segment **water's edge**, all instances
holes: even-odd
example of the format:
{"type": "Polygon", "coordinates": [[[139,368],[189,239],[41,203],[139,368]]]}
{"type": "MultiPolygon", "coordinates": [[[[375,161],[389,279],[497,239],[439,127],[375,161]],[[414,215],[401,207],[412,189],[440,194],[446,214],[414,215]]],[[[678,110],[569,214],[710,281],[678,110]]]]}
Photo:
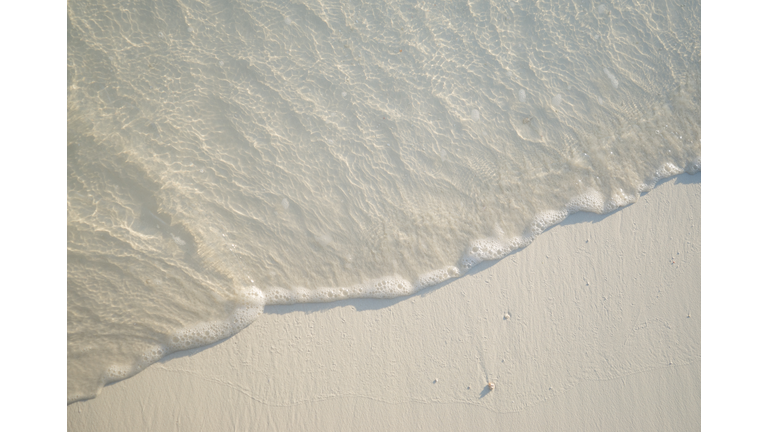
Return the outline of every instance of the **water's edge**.
{"type": "MultiPolygon", "coordinates": [[[[635,200],[619,206],[606,206],[605,212],[595,212],[582,209],[568,214],[562,219],[544,226],[539,222],[534,224],[538,232],[528,238],[524,244],[511,250],[499,258],[479,258],[476,253],[472,254],[472,246],[468,247],[468,252],[462,262],[471,264],[466,266],[455,276],[451,276],[430,284],[415,284],[402,280],[404,288],[390,291],[377,290],[367,291],[360,290],[361,295],[354,295],[357,291],[347,288],[325,289],[326,296],[314,297],[309,301],[300,301],[301,295],[292,296],[293,301],[286,301],[286,295],[282,293],[273,297],[277,301],[267,302],[262,290],[255,289],[248,292],[249,300],[237,307],[229,322],[204,323],[169,336],[169,343],[145,354],[144,360],[130,368],[120,366],[111,368],[103,378],[103,384],[98,389],[95,394],[69,399],[67,405],[96,398],[103,388],[134,376],[156,362],[164,363],[173,359],[192,355],[225,342],[230,338],[250,325],[263,313],[276,314],[285,314],[297,311],[311,313],[352,304],[356,310],[382,309],[406,300],[415,295],[425,295],[469,275],[477,274],[495,265],[500,260],[521,252],[540,235],[558,225],[581,223],[598,223],[607,217],[639,201],[644,196],[662,184],[676,180],[676,183],[701,183],[700,162],[693,165],[696,169],[660,179],[654,184],[652,189],[641,192],[635,200]],[[332,294],[336,290],[342,291],[346,296],[332,294]]],[[[381,286],[379,280],[367,286],[381,286]]]]}

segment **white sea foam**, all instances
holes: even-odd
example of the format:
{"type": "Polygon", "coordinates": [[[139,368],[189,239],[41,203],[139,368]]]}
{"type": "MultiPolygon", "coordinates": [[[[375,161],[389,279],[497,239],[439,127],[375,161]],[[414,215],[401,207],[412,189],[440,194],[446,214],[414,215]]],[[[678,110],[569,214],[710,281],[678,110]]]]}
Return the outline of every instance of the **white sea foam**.
{"type": "Polygon", "coordinates": [[[210,344],[234,334],[258,318],[266,305],[404,296],[457,277],[483,261],[499,259],[531,243],[543,231],[577,211],[606,213],[635,201],[664,177],[701,170],[699,10],[651,16],[643,11],[667,7],[663,1],[636,8],[592,4],[564,21],[559,10],[527,2],[505,2],[467,15],[463,4],[407,4],[376,2],[351,8],[345,3],[258,1],[218,5],[215,15],[202,3],[185,9],[136,7],[143,15],[126,14],[117,4],[95,9],[78,0],[68,2],[68,402],[93,397],[104,384],[132,376],[171,352],[210,344]]]}

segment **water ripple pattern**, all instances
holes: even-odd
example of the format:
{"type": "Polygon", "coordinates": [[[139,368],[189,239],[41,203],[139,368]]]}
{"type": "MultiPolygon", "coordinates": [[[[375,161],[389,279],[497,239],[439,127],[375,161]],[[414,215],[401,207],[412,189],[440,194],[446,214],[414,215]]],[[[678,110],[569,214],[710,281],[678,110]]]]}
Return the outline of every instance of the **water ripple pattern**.
{"type": "Polygon", "coordinates": [[[501,258],[575,211],[607,212],[634,201],[663,177],[700,170],[700,2],[691,1],[375,1],[72,1],[68,2],[68,196],[68,401],[94,397],[104,384],[133,375],[170,352],[214,342],[235,333],[257,318],[265,304],[403,295],[462,274],[481,260],[501,258]]]}

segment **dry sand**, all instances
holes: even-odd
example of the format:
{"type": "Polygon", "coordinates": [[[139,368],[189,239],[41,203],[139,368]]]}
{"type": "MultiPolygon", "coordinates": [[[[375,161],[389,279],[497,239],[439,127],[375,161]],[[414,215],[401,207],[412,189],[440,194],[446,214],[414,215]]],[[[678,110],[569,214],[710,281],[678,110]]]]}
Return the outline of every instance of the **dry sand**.
{"type": "Polygon", "coordinates": [[[682,175],[663,183],[632,205],[606,216],[578,213],[540,236],[532,245],[453,282],[397,300],[356,300],[322,304],[269,307],[260,319],[242,332],[214,346],[175,354],[132,378],[104,388],[96,399],[68,405],[68,430],[73,431],[408,430],[625,430],[684,431],[701,429],[701,303],[700,175],[682,175]],[[489,380],[495,384],[493,392],[485,385],[489,380]]]}

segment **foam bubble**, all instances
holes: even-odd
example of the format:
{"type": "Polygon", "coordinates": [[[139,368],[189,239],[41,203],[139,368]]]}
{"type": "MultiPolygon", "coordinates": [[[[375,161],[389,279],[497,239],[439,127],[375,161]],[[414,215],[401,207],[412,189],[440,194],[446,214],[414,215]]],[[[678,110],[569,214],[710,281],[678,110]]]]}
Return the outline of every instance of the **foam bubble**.
{"type": "Polygon", "coordinates": [[[103,384],[107,384],[125,379],[135,374],[133,366],[127,365],[111,365],[105,372],[102,378],[103,384]]]}
{"type": "Polygon", "coordinates": [[[158,345],[151,348],[145,352],[142,356],[143,363],[147,365],[151,364],[159,360],[166,355],[167,351],[167,347],[162,345],[158,345]]]}
{"type": "Polygon", "coordinates": [[[483,261],[500,259],[508,255],[515,250],[522,248],[530,244],[533,240],[533,236],[526,236],[524,237],[502,238],[489,238],[473,241],[470,246],[459,262],[459,267],[462,271],[466,271],[483,261]]]}
{"type": "Polygon", "coordinates": [[[566,208],[569,213],[575,213],[579,211],[587,211],[595,213],[602,213],[605,206],[605,199],[601,196],[599,192],[593,189],[591,189],[583,194],[576,197],[570,201],[566,208]]]}
{"type": "Polygon", "coordinates": [[[539,213],[534,219],[531,225],[531,231],[536,235],[541,234],[545,230],[550,227],[565,220],[569,213],[567,210],[552,210],[539,213]]]}
{"type": "Polygon", "coordinates": [[[235,307],[227,320],[213,321],[200,324],[177,331],[168,337],[165,346],[160,348],[156,348],[147,354],[147,358],[154,358],[153,354],[162,356],[172,352],[204,346],[233,335],[246,327],[256,319],[263,311],[263,304],[250,300],[252,305],[235,307]]]}
{"type": "Polygon", "coordinates": [[[372,298],[394,298],[400,296],[407,295],[416,292],[414,285],[401,277],[396,276],[394,277],[382,279],[375,283],[372,290],[370,292],[372,298]]]}
{"type": "Polygon", "coordinates": [[[304,288],[287,289],[278,287],[274,287],[263,290],[265,305],[273,305],[315,302],[329,302],[342,300],[350,298],[393,298],[412,294],[423,288],[460,275],[459,270],[453,266],[421,276],[414,284],[398,275],[369,281],[349,287],[308,289],[304,288]]]}
{"type": "MultiPolygon", "coordinates": [[[[666,163],[653,172],[644,182],[638,186],[638,193],[647,192],[653,188],[659,180],[680,174],[685,171],[683,169],[671,163],[666,163]]],[[[700,167],[700,159],[699,161],[699,169],[700,167]]],[[[691,172],[695,173],[696,171],[691,172]]]]}
{"type": "Polygon", "coordinates": [[[264,292],[260,289],[255,287],[251,287],[244,290],[241,294],[242,306],[255,307],[257,308],[262,307],[266,304],[266,298],[264,292]]]}
{"type": "Polygon", "coordinates": [[[502,258],[510,253],[513,250],[508,245],[497,239],[484,239],[473,242],[469,249],[469,254],[473,257],[481,261],[490,260],[496,260],[502,258]]]}
{"type": "Polygon", "coordinates": [[[479,257],[470,254],[463,256],[460,261],[460,267],[464,270],[468,270],[483,261],[479,257]]]}
{"type": "Polygon", "coordinates": [[[613,192],[611,198],[608,202],[608,206],[610,207],[611,211],[616,209],[630,204],[636,201],[635,195],[627,193],[621,189],[613,192]]]}
{"type": "Polygon", "coordinates": [[[452,266],[426,273],[419,276],[415,285],[414,285],[417,290],[436,285],[449,279],[461,276],[460,270],[456,266],[452,266]]]}

